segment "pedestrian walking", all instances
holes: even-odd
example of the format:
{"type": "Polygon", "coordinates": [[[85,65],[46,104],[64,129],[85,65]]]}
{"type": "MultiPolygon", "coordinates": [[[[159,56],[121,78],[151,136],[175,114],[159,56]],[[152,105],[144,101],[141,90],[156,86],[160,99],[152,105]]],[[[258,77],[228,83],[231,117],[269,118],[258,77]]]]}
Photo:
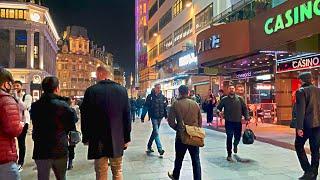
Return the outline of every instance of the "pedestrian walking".
{"type": "Polygon", "coordinates": [[[21,120],[19,112],[19,107],[17,101],[9,94],[12,88],[14,80],[10,72],[3,68],[0,68],[0,153],[0,179],[7,180],[19,180],[21,179],[18,168],[16,162],[18,158],[17,153],[15,138],[19,136],[22,132],[24,123],[21,120]]]}
{"type": "Polygon", "coordinates": [[[227,97],[222,98],[217,108],[220,112],[222,117],[222,113],[225,119],[225,126],[227,137],[227,160],[231,162],[235,162],[234,161],[232,157],[232,141],[234,137],[233,147],[233,151],[236,155],[238,151],[238,145],[240,141],[242,132],[242,118],[243,116],[247,123],[248,123],[250,119],[247,107],[243,99],[239,96],[235,94],[235,86],[231,84],[230,86],[229,84],[229,93],[227,97]]]}
{"type": "Polygon", "coordinates": [[[26,150],[26,146],[25,142],[30,122],[30,115],[29,111],[31,107],[32,101],[32,96],[26,93],[23,93],[22,90],[22,85],[23,85],[21,81],[14,81],[14,97],[18,100],[19,106],[22,116],[22,120],[24,123],[23,131],[22,132],[18,137],[18,145],[19,149],[18,164],[19,171],[20,173],[23,169],[24,162],[26,150]]]}
{"type": "Polygon", "coordinates": [[[303,72],[298,77],[302,85],[300,89],[297,90],[296,95],[296,132],[295,147],[296,151],[301,167],[305,174],[298,179],[305,180],[316,180],[318,175],[319,161],[320,134],[320,89],[313,85],[312,82],[313,80],[311,72],[303,72]],[[309,140],[310,147],[311,153],[311,165],[309,162],[305,151],[304,146],[307,140],[309,140]]]}
{"type": "MultiPolygon", "coordinates": [[[[145,121],[145,117],[147,114],[148,112],[149,122],[150,120],[150,114],[149,116],[150,113],[148,107],[146,103],[146,100],[145,103],[144,103],[141,115],[141,122],[143,123],[145,121]]],[[[148,95],[146,99],[150,98],[152,97],[150,97],[152,93],[153,95],[155,90],[154,88],[151,90],[151,94],[148,95]]]]}
{"type": "Polygon", "coordinates": [[[141,111],[144,105],[145,101],[141,96],[138,96],[138,99],[136,101],[136,116],[139,117],[141,116],[141,111]]]}
{"type": "MultiPolygon", "coordinates": [[[[69,140],[71,139],[69,137],[68,150],[68,163],[67,170],[72,170],[73,168],[73,161],[75,157],[75,150],[76,144],[75,144],[69,140]]],[[[73,118],[72,118],[74,121],[74,129],[71,129],[71,131],[77,131],[76,126],[76,124],[79,120],[76,110],[76,106],[71,104],[73,104],[74,100],[71,99],[73,98],[66,97],[62,97],[63,102],[64,101],[70,106],[73,113],[73,118]]]]}
{"type": "Polygon", "coordinates": [[[134,98],[130,98],[130,104],[131,118],[132,122],[134,122],[136,117],[136,108],[137,110],[136,100],[134,98]]]}
{"type": "Polygon", "coordinates": [[[83,137],[83,143],[88,145],[88,159],[95,159],[94,163],[97,180],[106,180],[108,176],[108,160],[110,163],[114,180],[123,180],[122,169],[123,154],[130,141],[131,125],[129,98],[128,97],[127,90],[122,86],[108,79],[111,74],[106,68],[100,66],[97,69],[97,77],[98,83],[88,88],[85,93],[83,102],[80,108],[81,112],[81,126],[83,137]]]}
{"type": "Polygon", "coordinates": [[[156,84],[154,88],[154,91],[147,97],[146,104],[145,104],[148,110],[148,113],[151,119],[152,123],[153,130],[148,143],[147,146],[147,152],[150,153],[155,152],[152,148],[153,141],[155,141],[157,146],[158,151],[161,157],[166,152],[164,151],[160,140],[159,129],[163,118],[167,118],[167,109],[166,111],[167,105],[167,99],[162,95],[161,88],[160,84],[156,84]]]}
{"type": "Polygon", "coordinates": [[[187,145],[182,143],[179,129],[179,125],[178,121],[182,121],[186,125],[200,127],[202,127],[202,120],[201,111],[199,105],[193,100],[188,98],[188,87],[184,85],[179,87],[179,92],[180,96],[170,109],[169,113],[168,122],[170,127],[176,131],[175,150],[176,153],[173,173],[168,172],[168,175],[171,179],[178,180],[180,176],[180,172],[182,165],[183,160],[186,152],[188,150],[191,157],[193,169],[193,174],[194,180],[201,180],[201,167],[199,153],[199,147],[195,146],[187,145]]]}
{"type": "Polygon", "coordinates": [[[52,76],[50,77],[46,77],[42,82],[42,89],[44,93],[39,100],[32,104],[31,109],[31,118],[33,125],[32,137],[34,142],[33,159],[34,159],[37,167],[38,175],[38,180],[49,180],[51,167],[53,169],[56,179],[61,180],[66,180],[66,175],[68,156],[68,133],[76,128],[74,124],[75,120],[74,112],[64,100],[58,95],[60,91],[58,78],[52,76]]]}
{"type": "Polygon", "coordinates": [[[206,97],[204,104],[205,102],[204,108],[206,109],[205,111],[207,114],[207,122],[208,126],[212,126],[213,120],[213,111],[216,106],[217,102],[216,98],[211,92],[211,90],[209,90],[209,93],[207,99],[206,97]]]}

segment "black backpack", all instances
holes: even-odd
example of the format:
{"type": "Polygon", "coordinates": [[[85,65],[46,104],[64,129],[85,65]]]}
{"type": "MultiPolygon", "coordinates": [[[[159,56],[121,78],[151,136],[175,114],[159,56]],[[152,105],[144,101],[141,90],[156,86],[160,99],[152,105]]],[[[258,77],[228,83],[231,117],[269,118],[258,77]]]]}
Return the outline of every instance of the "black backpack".
{"type": "Polygon", "coordinates": [[[242,140],[243,142],[243,144],[249,145],[254,143],[254,141],[256,138],[255,134],[254,133],[251,129],[246,129],[243,134],[242,140]]]}

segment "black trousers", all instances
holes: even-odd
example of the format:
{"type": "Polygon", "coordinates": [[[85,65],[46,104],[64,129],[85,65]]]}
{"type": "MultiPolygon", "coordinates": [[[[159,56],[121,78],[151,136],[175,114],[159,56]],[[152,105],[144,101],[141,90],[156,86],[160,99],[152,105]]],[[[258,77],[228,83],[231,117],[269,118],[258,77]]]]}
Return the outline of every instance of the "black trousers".
{"type": "Polygon", "coordinates": [[[209,109],[211,110],[207,110],[207,123],[212,123],[213,121],[213,109],[209,109]]]}
{"type": "Polygon", "coordinates": [[[226,121],[225,123],[225,127],[227,136],[227,140],[226,144],[227,146],[227,150],[228,156],[231,156],[232,152],[232,142],[234,136],[234,140],[233,144],[234,146],[238,146],[239,142],[240,142],[242,130],[242,126],[241,122],[234,122],[226,121]]]}
{"type": "Polygon", "coordinates": [[[17,139],[18,139],[19,155],[18,164],[22,166],[23,166],[25,157],[26,150],[26,146],[25,141],[28,129],[28,124],[25,124],[23,129],[21,133],[18,137],[17,139]]]}
{"type": "Polygon", "coordinates": [[[295,143],[295,147],[298,158],[301,166],[304,172],[312,172],[318,175],[319,159],[320,136],[320,126],[316,128],[308,129],[304,129],[304,136],[302,137],[296,135],[295,143]],[[309,162],[304,148],[305,142],[309,139],[310,148],[311,152],[311,165],[309,162]]]}
{"type": "Polygon", "coordinates": [[[75,145],[69,145],[68,148],[68,154],[69,160],[73,160],[75,157],[75,153],[74,148],[75,150],[75,145]]]}

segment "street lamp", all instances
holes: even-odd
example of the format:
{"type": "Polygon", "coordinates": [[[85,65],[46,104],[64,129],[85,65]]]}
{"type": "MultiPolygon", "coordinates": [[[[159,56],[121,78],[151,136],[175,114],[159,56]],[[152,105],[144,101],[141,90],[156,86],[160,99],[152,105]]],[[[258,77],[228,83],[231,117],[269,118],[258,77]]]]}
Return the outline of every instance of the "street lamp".
{"type": "Polygon", "coordinates": [[[192,2],[190,1],[191,2],[187,2],[186,7],[188,8],[192,6],[192,2]]]}

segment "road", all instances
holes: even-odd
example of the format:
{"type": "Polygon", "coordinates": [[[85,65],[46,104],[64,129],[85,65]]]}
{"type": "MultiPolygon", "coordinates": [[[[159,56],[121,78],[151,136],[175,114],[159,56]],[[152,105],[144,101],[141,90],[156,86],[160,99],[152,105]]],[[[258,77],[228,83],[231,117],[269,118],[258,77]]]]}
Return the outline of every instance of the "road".
{"type": "MultiPolygon", "coordinates": [[[[231,163],[226,161],[225,142],[225,134],[211,130],[206,130],[207,135],[206,140],[206,146],[201,149],[201,154],[202,174],[204,180],[249,180],[253,179],[266,180],[288,180],[297,179],[302,173],[294,151],[255,141],[254,145],[239,145],[239,156],[246,162],[239,162],[231,163]]],[[[163,123],[160,130],[162,143],[166,152],[163,158],[159,158],[158,154],[150,155],[145,154],[146,147],[146,143],[151,132],[151,123],[148,122],[143,124],[136,121],[133,125],[132,142],[125,154],[123,167],[124,175],[124,179],[133,180],[160,180],[168,179],[167,172],[172,170],[174,161],[174,146],[175,132],[170,129],[166,122],[163,123]]],[[[86,159],[87,152],[87,148],[80,143],[76,149],[76,158],[74,162],[74,169],[67,173],[67,179],[72,180],[88,180],[95,179],[95,175],[93,166],[93,162],[86,159]]],[[[21,173],[23,180],[31,180],[36,179],[36,174],[34,161],[31,158],[33,144],[30,135],[28,135],[27,144],[27,151],[26,162],[24,169],[21,173]]],[[[191,156],[187,155],[183,164],[183,168],[181,174],[181,180],[192,180],[192,169],[190,157],[191,156]]],[[[51,179],[55,179],[52,172],[51,179]]]]}

